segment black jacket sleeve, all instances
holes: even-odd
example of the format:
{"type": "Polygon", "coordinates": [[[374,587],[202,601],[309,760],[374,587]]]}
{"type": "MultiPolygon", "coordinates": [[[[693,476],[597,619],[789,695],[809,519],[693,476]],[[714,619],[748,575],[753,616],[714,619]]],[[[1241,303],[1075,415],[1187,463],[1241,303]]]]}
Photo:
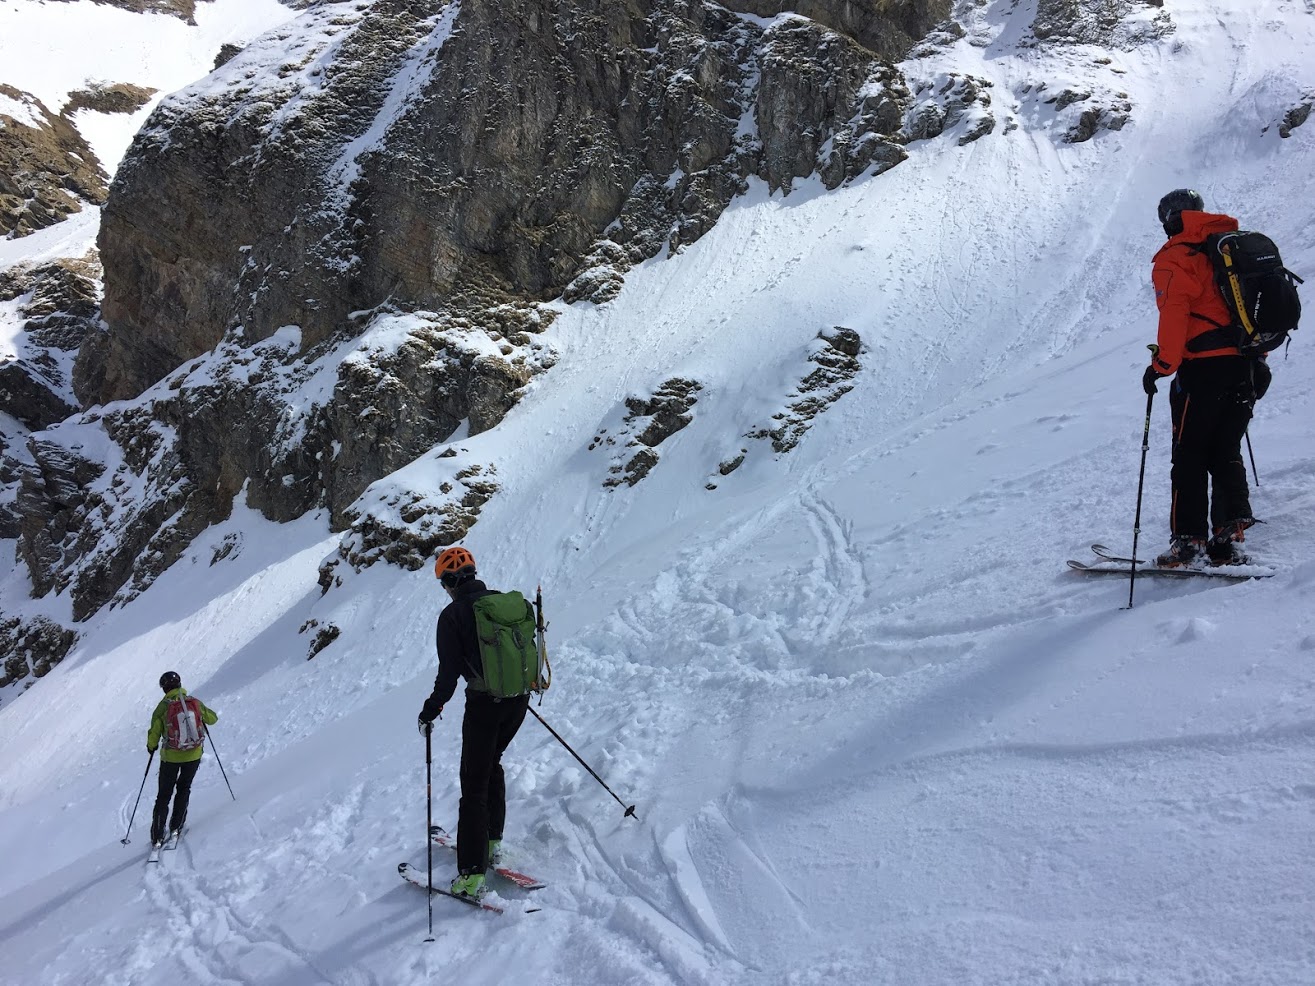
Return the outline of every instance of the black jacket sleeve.
{"type": "Polygon", "coordinates": [[[436,629],[436,646],[438,658],[438,670],[435,681],[432,697],[441,705],[447,705],[455,692],[465,664],[462,654],[462,643],[456,618],[450,606],[440,614],[436,629]]]}

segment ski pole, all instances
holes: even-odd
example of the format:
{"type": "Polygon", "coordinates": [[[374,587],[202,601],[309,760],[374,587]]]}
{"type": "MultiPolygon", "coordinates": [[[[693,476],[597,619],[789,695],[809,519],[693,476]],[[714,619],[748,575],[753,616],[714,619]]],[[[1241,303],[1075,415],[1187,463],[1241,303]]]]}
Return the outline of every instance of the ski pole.
{"type": "Polygon", "coordinates": [[[208,727],[203,721],[203,727],[205,730],[207,738],[211,743],[211,748],[226,784],[230,792],[231,798],[235,801],[237,800],[229,782],[214,744],[212,736],[209,732],[208,727]]]}
{"type": "Polygon", "coordinates": [[[134,807],[130,817],[129,825],[121,842],[125,846],[130,843],[129,835],[146,781],[154,755],[155,750],[149,751],[148,762],[134,807]]]}
{"type": "Polygon", "coordinates": [[[1149,447],[1149,438],[1154,392],[1147,395],[1146,411],[1138,489],[1137,493],[1129,593],[1129,602],[1125,609],[1131,609],[1133,605],[1137,560],[1137,549],[1140,531],[1140,518],[1143,496],[1146,461],[1149,447]]]}
{"type": "Polygon", "coordinates": [[[426,842],[428,850],[428,935],[426,942],[434,942],[432,927],[433,903],[433,840],[430,834],[433,832],[432,809],[432,723],[426,723],[425,736],[426,784],[426,801],[427,805],[426,826],[426,842]]]}
{"type": "Polygon", "coordinates": [[[1258,475],[1256,468],[1254,456],[1249,436],[1249,428],[1245,433],[1246,442],[1251,465],[1254,482],[1256,487],[1260,486],[1258,475]]]}
{"type": "Polygon", "coordinates": [[[626,809],[624,815],[628,817],[635,817],[638,822],[634,805],[627,806],[598,775],[533,708],[529,707],[529,711],[539,720],[558,742],[566,748],[575,758],[604,788],[616,800],[626,809]]]}

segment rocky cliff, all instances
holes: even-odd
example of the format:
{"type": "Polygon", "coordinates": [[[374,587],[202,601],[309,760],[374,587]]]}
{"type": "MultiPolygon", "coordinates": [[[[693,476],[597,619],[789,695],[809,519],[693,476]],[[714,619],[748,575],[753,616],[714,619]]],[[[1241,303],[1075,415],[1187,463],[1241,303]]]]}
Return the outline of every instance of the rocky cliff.
{"type": "MultiPolygon", "coordinates": [[[[496,464],[467,460],[456,447],[439,497],[401,489],[364,497],[372,483],[452,438],[496,427],[529,381],[558,358],[542,334],[553,316],[547,300],[608,302],[634,263],[698,240],[753,178],[785,192],[812,175],[828,188],[899,165],[910,142],[949,134],[960,144],[1020,125],[1014,101],[1053,99],[1043,84],[993,102],[990,82],[935,68],[935,52],[982,27],[974,4],[935,0],[580,0],[357,0],[312,4],[294,24],[221,59],[207,79],[161,103],[137,137],[109,190],[98,244],[105,286],[99,324],[82,323],[69,400],[83,410],[4,455],[0,477],[14,493],[3,522],[16,533],[35,596],[68,591],[74,622],[141,592],[207,526],[228,515],[236,496],[279,521],[322,507],[344,539],[321,582],[328,589],[338,565],[421,564],[434,546],[461,538],[498,487],[496,464]]],[[[812,417],[846,392],[861,346],[850,329],[821,339],[787,412],[761,432],[780,453],[792,448],[812,417]]],[[[1137,37],[1124,23],[1140,0],[1041,1],[1030,42],[1084,43],[1093,30],[1117,42],[1137,37]]],[[[655,456],[640,419],[678,424],[697,400],[699,381],[677,381],[679,393],[634,396],[627,404],[638,445],[617,465],[625,485],[641,481],[655,456]]],[[[1082,108],[1047,116],[1061,140],[1082,108]]],[[[44,627],[13,630],[12,639],[63,639],[44,627]]],[[[34,429],[66,411],[52,403],[34,429]]]]}

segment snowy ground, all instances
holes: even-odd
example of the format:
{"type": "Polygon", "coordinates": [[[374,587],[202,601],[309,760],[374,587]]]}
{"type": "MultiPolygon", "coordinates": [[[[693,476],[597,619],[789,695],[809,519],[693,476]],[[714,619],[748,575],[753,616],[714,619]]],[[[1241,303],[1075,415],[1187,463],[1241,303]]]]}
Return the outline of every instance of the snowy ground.
{"type": "MultiPolygon", "coordinates": [[[[1145,400],[1138,383],[1155,323],[1148,279],[1157,197],[1182,183],[1275,237],[1298,273],[1315,273],[1315,123],[1282,142],[1271,127],[1315,70],[1315,18],[1299,3],[1184,0],[1169,7],[1179,30],[1162,44],[1112,56],[1135,109],[1128,127],[1075,147],[1029,125],[970,144],[922,143],[898,169],[831,194],[807,187],[784,199],[755,190],[685,254],[642,266],[612,305],[569,307],[550,331],[563,357],[497,430],[460,443],[476,461],[496,462],[503,487],[468,542],[493,585],[544,589],[557,682],[540,711],[640,815],[634,821],[530,719],[507,757],[511,864],[549,881],[539,914],[490,917],[438,899],[428,945],[424,897],[396,877],[397,862],[424,863],[424,760],[413,720],[433,678],[434,579],[376,567],[321,599],[315,567],[336,545],[319,516],[279,528],[240,508],[136,603],[98,617],[76,653],[0,714],[0,982],[394,984],[428,982],[580,984],[1293,984],[1315,982],[1315,776],[1315,472],[1310,342],[1299,335],[1250,431],[1260,474],[1252,552],[1281,573],[1255,584],[1139,581],[1132,611],[1125,581],[1086,581],[1063,568],[1093,541],[1129,546],[1145,400]],[[198,778],[191,829],[180,852],[144,873],[146,795],[128,849],[120,845],[143,773],[143,734],[166,666],[221,714],[213,736],[238,801],[209,759],[198,778]],[[634,489],[603,490],[607,453],[586,448],[626,394],[646,394],[672,375],[703,382],[692,424],[662,445],[659,466],[634,489]],[[818,329],[856,328],[867,345],[858,383],[787,456],[742,437],[784,404],[818,329]],[[308,663],[306,620],[333,621],[344,634],[308,663]],[[715,467],[743,447],[745,465],[723,478],[715,467]],[[213,549],[231,535],[240,548],[212,567],[213,549]]],[[[1091,50],[1022,51],[959,44],[923,72],[954,67],[993,79],[1002,113],[1023,80],[1093,64],[1091,50]]],[[[1155,404],[1142,548],[1163,546],[1167,513],[1167,400],[1155,404]]],[[[455,823],[460,709],[452,707],[435,733],[435,820],[455,823]]],[[[1011,39],[1032,4],[991,3],[978,29],[1011,39]]]]}

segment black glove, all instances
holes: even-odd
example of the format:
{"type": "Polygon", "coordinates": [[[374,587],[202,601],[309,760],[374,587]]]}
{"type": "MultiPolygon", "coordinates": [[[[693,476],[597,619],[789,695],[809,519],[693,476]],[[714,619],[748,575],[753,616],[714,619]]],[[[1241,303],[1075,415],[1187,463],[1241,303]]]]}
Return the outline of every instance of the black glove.
{"type": "Polygon", "coordinates": [[[1268,366],[1266,360],[1256,358],[1253,362],[1252,380],[1256,400],[1263,398],[1272,381],[1272,372],[1268,366]]]}
{"type": "Polygon", "coordinates": [[[441,713],[444,706],[437,701],[435,697],[431,696],[425,701],[418,718],[421,724],[431,724],[435,718],[441,718],[441,713]]]}
{"type": "Polygon", "coordinates": [[[1157,391],[1157,383],[1161,376],[1152,365],[1147,367],[1143,375],[1142,384],[1144,391],[1147,395],[1154,395],[1157,391]]]}

